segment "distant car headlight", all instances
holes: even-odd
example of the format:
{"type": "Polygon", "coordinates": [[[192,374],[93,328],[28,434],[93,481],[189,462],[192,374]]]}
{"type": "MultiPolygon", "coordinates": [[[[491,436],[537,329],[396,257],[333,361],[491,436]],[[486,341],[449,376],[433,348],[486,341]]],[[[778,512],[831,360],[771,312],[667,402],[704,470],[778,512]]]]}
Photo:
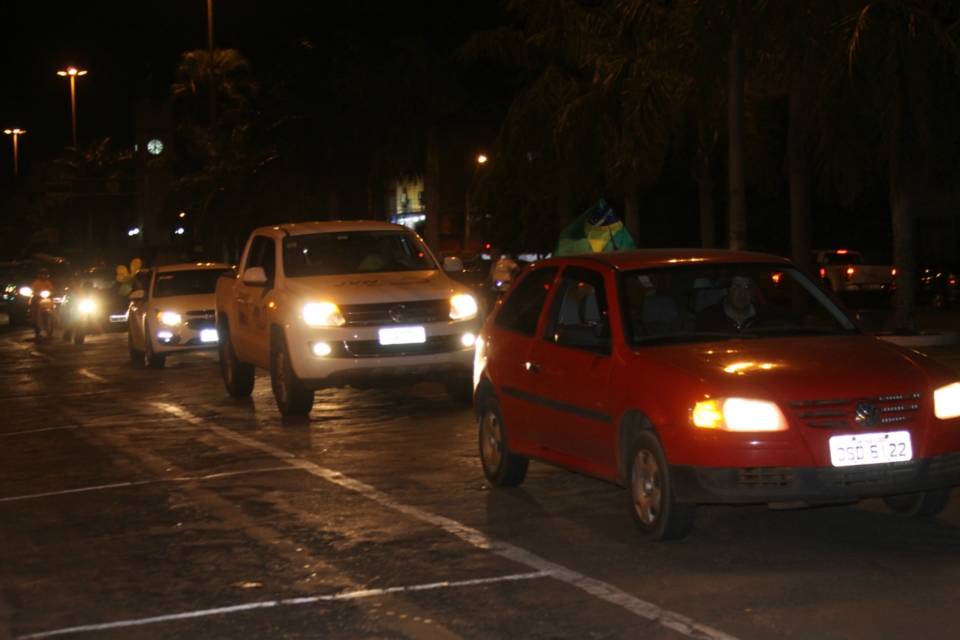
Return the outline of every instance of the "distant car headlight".
{"type": "Polygon", "coordinates": [[[88,299],[83,299],[79,304],[79,310],[83,313],[91,313],[95,310],[96,306],[93,301],[88,299]]]}
{"type": "Polygon", "coordinates": [[[736,432],[761,432],[782,431],[787,429],[787,423],[776,404],[767,401],[739,398],[723,398],[697,402],[691,412],[691,421],[696,427],[718,429],[736,432]]]}
{"type": "Polygon", "coordinates": [[[32,288],[28,286],[24,286],[19,289],[19,294],[25,297],[31,297],[33,294],[32,288]]]}
{"type": "Polygon", "coordinates": [[[942,387],[934,391],[934,407],[936,417],[940,419],[946,419],[960,416],[960,383],[952,383],[952,384],[942,387]]]}
{"type": "Polygon", "coordinates": [[[312,326],[340,326],[345,324],[345,320],[336,304],[328,302],[322,302],[318,303],[309,303],[305,305],[302,312],[303,318],[306,324],[312,326]]]}
{"type": "Polygon", "coordinates": [[[180,324],[182,320],[179,313],[167,311],[157,311],[157,317],[158,321],[163,324],[169,326],[175,326],[180,324]]]}
{"type": "Polygon", "coordinates": [[[462,320],[471,318],[477,315],[478,309],[477,303],[473,296],[466,294],[459,294],[451,297],[451,303],[450,318],[454,320],[462,320]]]}

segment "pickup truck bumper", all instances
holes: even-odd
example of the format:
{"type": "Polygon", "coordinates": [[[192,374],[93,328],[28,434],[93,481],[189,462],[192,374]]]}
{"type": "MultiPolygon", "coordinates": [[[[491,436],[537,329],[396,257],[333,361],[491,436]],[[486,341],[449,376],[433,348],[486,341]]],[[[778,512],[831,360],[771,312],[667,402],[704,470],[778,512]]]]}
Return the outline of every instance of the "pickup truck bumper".
{"type": "Polygon", "coordinates": [[[378,386],[398,386],[426,380],[441,381],[457,375],[472,376],[474,353],[473,341],[479,330],[479,321],[444,322],[425,324],[425,341],[400,344],[380,344],[379,327],[347,328],[305,328],[287,335],[287,344],[294,370],[304,385],[315,390],[333,387],[352,386],[362,388],[378,386]],[[318,344],[324,345],[323,351],[330,351],[319,356],[315,348],[318,344]]]}

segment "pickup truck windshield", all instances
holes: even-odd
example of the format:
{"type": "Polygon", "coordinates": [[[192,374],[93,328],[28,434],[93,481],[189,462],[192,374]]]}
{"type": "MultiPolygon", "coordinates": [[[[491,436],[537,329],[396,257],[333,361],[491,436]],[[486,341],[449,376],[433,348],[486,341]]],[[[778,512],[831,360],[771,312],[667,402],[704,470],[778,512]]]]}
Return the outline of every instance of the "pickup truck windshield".
{"type": "Polygon", "coordinates": [[[285,276],[293,278],[315,276],[397,271],[436,270],[436,264],[415,234],[401,231],[347,231],[341,232],[294,236],[283,239],[283,267],[285,276]]]}
{"type": "Polygon", "coordinates": [[[626,299],[626,333],[634,345],[641,346],[656,344],[728,339],[860,333],[856,323],[822,291],[798,270],[788,265],[754,264],[713,264],[709,265],[683,265],[623,273],[621,290],[626,299]]]}

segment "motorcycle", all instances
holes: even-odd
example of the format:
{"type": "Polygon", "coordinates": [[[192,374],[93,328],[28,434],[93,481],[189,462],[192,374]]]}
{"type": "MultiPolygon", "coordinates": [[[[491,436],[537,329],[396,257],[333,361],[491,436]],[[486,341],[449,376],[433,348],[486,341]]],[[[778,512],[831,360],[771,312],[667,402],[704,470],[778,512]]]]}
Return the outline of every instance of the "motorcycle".
{"type": "Polygon", "coordinates": [[[52,337],[54,330],[58,323],[55,314],[55,302],[51,291],[44,290],[33,294],[30,305],[37,304],[37,309],[35,313],[35,334],[37,338],[44,337],[52,337]]]}
{"type": "Polygon", "coordinates": [[[66,342],[72,339],[75,344],[82,345],[88,335],[99,335],[102,331],[100,322],[96,314],[98,305],[96,301],[89,296],[81,298],[76,304],[71,323],[64,329],[63,337],[66,342]]]}

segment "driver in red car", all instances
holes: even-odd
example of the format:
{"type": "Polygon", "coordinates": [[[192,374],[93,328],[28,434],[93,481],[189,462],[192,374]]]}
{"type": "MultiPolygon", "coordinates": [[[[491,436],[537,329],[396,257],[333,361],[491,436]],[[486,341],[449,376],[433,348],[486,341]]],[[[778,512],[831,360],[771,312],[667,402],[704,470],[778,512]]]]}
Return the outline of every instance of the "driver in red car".
{"type": "Polygon", "coordinates": [[[696,316],[696,332],[736,333],[752,327],[759,321],[777,316],[769,308],[754,301],[754,292],[756,283],[752,274],[741,273],[732,275],[723,299],[716,303],[701,310],[696,316]]]}

